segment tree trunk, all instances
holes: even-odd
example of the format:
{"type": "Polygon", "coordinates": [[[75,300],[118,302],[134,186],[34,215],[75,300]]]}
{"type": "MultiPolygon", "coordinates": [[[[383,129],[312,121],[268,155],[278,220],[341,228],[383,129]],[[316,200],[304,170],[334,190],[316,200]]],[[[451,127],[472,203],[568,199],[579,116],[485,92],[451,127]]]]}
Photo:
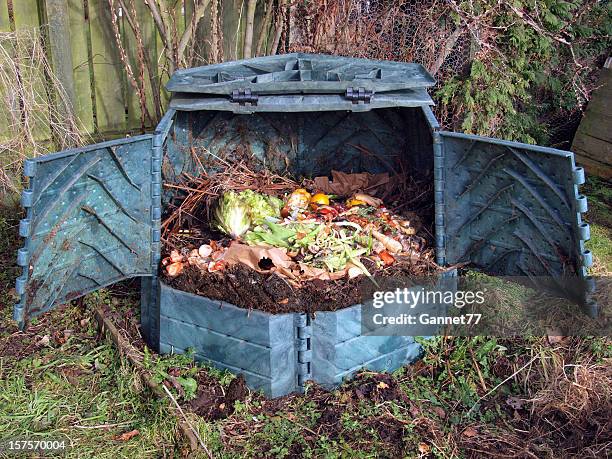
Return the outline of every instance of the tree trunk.
{"type": "Polygon", "coordinates": [[[254,22],[257,0],[248,0],[247,6],[246,17],[246,25],[244,42],[243,53],[243,58],[246,59],[251,58],[252,50],[253,34],[254,26],[254,22]]]}

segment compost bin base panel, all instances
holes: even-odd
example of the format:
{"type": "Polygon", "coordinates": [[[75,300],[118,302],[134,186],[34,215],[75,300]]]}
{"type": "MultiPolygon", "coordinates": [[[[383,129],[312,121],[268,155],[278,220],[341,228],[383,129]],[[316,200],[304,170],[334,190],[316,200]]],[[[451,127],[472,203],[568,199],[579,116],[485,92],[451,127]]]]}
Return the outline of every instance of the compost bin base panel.
{"type": "Polygon", "coordinates": [[[262,390],[267,397],[276,397],[304,390],[300,382],[310,379],[331,390],[363,368],[375,371],[393,371],[420,358],[421,348],[412,337],[363,335],[361,328],[361,304],[338,311],[320,312],[307,324],[304,314],[296,313],[277,315],[241,308],[222,302],[174,289],[160,282],[160,338],[159,349],[162,354],[192,352],[195,359],[236,374],[243,374],[247,384],[252,390],[262,390]]]}
{"type": "Polygon", "coordinates": [[[393,371],[406,364],[411,363],[418,359],[421,353],[421,346],[410,336],[382,336],[362,335],[361,320],[362,305],[355,306],[334,312],[318,312],[312,323],[312,369],[313,379],[326,388],[333,388],[345,380],[350,378],[358,371],[363,368],[375,371],[393,371]]]}
{"type": "Polygon", "coordinates": [[[256,390],[263,390],[266,395],[276,397],[295,391],[297,386],[297,364],[295,342],[294,314],[273,315],[255,311],[250,311],[204,297],[173,289],[161,283],[160,288],[160,353],[181,353],[192,350],[196,359],[237,374],[242,373],[249,387],[256,390]]]}

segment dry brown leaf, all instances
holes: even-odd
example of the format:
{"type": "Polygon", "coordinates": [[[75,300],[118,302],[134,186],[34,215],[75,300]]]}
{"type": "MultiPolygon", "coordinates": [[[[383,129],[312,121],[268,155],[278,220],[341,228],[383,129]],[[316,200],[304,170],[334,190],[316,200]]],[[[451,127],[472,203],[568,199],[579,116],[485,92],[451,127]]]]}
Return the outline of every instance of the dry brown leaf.
{"type": "Polygon", "coordinates": [[[467,427],[462,433],[465,437],[469,437],[470,438],[476,436],[478,433],[476,429],[472,427],[467,427]]]}
{"type": "Polygon", "coordinates": [[[382,381],[381,381],[377,384],[377,388],[380,389],[386,389],[390,386],[389,385],[382,381]]]}
{"type": "Polygon", "coordinates": [[[429,445],[425,443],[421,442],[418,446],[418,449],[421,454],[427,454],[429,453],[431,449],[429,445]]]}
{"type": "Polygon", "coordinates": [[[287,254],[285,249],[273,247],[255,246],[250,246],[243,244],[232,244],[228,249],[224,257],[224,261],[229,264],[242,263],[261,273],[269,272],[270,268],[266,269],[263,267],[267,261],[277,268],[290,268],[294,263],[287,254]]]}
{"type": "Polygon", "coordinates": [[[135,429],[134,430],[127,432],[124,433],[120,435],[113,437],[115,440],[124,442],[129,440],[136,436],[140,434],[139,430],[135,429]]]}
{"type": "MultiPolygon", "coordinates": [[[[557,334],[549,334],[547,337],[549,344],[556,344],[561,343],[564,341],[565,337],[557,334]]],[[[557,330],[551,330],[550,333],[559,333],[559,331],[557,330]]]]}

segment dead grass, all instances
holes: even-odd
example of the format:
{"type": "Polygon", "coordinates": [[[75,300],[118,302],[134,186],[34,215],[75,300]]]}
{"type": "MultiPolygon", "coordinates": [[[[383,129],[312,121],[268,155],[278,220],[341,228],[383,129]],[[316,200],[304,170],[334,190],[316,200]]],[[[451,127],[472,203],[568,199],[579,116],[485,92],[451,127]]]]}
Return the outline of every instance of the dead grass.
{"type": "Polygon", "coordinates": [[[0,120],[0,194],[21,190],[21,177],[22,163],[25,158],[37,156],[87,143],[89,139],[79,127],[79,122],[71,113],[67,96],[61,84],[54,74],[43,47],[41,29],[21,29],[16,32],[0,32],[0,101],[3,107],[0,120]]]}

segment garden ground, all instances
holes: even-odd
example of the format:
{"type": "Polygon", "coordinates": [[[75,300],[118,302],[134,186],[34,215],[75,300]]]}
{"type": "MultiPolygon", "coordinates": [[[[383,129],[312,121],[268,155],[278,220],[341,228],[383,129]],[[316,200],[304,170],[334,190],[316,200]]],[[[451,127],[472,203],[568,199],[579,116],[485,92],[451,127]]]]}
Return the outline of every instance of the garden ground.
{"type": "MultiPolygon", "coordinates": [[[[509,339],[440,337],[426,343],[424,359],[391,375],[365,372],[333,393],[310,384],[305,394],[269,400],[246,389],[241,378],[193,363],[185,356],[160,357],[145,350],[137,332],[138,283],[127,283],[94,293],[34,320],[25,332],[20,332],[10,318],[15,297],[14,282],[17,272],[13,258],[20,242],[17,237],[18,211],[6,204],[0,214],[0,439],[12,437],[65,438],[72,446],[66,457],[180,457],[189,454],[188,444],[177,429],[177,417],[167,400],[159,400],[143,382],[143,371],[171,391],[209,451],[216,457],[460,457],[606,457],[612,453],[612,350],[610,338],[582,338],[551,336],[509,339]],[[138,349],[139,369],[119,354],[112,342],[100,331],[92,311],[102,307],[138,349]]],[[[603,275],[612,271],[612,192],[608,183],[591,179],[584,190],[589,197],[592,240],[588,243],[597,260],[592,272],[603,275]]],[[[511,304],[521,298],[510,294],[499,301],[511,304]]],[[[206,457],[207,453],[201,450],[192,455],[206,457]]]]}

